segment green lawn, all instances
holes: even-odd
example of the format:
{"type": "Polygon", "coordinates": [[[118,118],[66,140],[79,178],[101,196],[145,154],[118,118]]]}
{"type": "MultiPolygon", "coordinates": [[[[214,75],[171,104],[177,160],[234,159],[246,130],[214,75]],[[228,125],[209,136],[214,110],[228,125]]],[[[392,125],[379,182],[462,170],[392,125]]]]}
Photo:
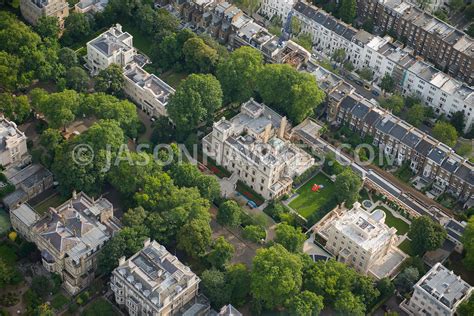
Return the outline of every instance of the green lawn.
{"type": "Polygon", "coordinates": [[[334,183],[322,173],[318,173],[304,185],[297,190],[298,195],[294,200],[290,202],[289,206],[295,210],[301,215],[307,219],[311,214],[315,212],[322,206],[331,198],[331,194],[334,194],[334,183]],[[311,189],[314,184],[324,185],[325,187],[316,192],[313,192],[311,189]]]}
{"type": "Polygon", "coordinates": [[[118,313],[116,309],[110,302],[103,298],[98,298],[98,299],[86,307],[86,308],[82,314],[84,316],[111,316],[118,315],[118,313]]]}
{"type": "Polygon", "coordinates": [[[17,255],[16,255],[14,250],[6,244],[1,244],[0,247],[0,258],[2,258],[6,263],[10,265],[14,265],[17,260],[17,255]]]}
{"type": "Polygon", "coordinates": [[[185,73],[174,72],[173,70],[168,70],[170,71],[165,72],[159,76],[165,82],[171,86],[176,89],[182,80],[187,79],[185,78],[189,75],[185,73]]]}
{"type": "Polygon", "coordinates": [[[51,301],[51,306],[55,309],[60,309],[69,302],[70,298],[67,297],[60,293],[59,293],[53,297],[51,301]]]}
{"type": "Polygon", "coordinates": [[[414,175],[409,167],[409,165],[408,163],[404,163],[403,165],[398,168],[398,170],[393,174],[401,180],[406,183],[409,183],[410,180],[414,175]]]}
{"type": "Polygon", "coordinates": [[[59,206],[67,200],[67,198],[65,198],[58,194],[52,196],[33,206],[33,209],[40,215],[42,215],[48,211],[49,207],[57,207],[59,206]]]}
{"type": "Polygon", "coordinates": [[[409,230],[409,224],[402,220],[394,216],[389,210],[382,206],[377,206],[376,209],[380,209],[385,212],[386,216],[385,222],[389,227],[393,227],[397,229],[397,231],[398,235],[402,235],[406,234],[409,230]]]}
{"type": "Polygon", "coordinates": [[[11,226],[8,214],[2,209],[0,209],[0,235],[4,235],[5,234],[9,231],[11,226]]]}
{"type": "Polygon", "coordinates": [[[413,250],[412,248],[412,244],[410,240],[406,239],[397,247],[401,250],[410,256],[414,256],[415,255],[413,250]]]}

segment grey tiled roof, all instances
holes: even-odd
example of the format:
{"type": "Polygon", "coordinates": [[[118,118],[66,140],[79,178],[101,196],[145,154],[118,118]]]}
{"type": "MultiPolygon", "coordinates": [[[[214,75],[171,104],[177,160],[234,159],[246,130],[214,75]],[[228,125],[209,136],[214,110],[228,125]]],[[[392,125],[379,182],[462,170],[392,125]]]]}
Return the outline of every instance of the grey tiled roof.
{"type": "Polygon", "coordinates": [[[386,116],[381,119],[375,124],[375,128],[379,130],[384,133],[388,134],[390,131],[395,125],[395,124],[394,120],[392,116],[386,116]]]}
{"type": "Polygon", "coordinates": [[[403,127],[397,124],[390,130],[389,134],[393,137],[399,140],[402,140],[405,135],[407,134],[407,130],[403,127]]]}
{"type": "Polygon", "coordinates": [[[443,151],[436,147],[428,154],[428,158],[440,165],[447,155],[447,153],[443,151]]]}
{"type": "Polygon", "coordinates": [[[411,148],[415,148],[418,143],[420,142],[421,138],[413,133],[414,132],[408,132],[402,140],[401,139],[402,143],[410,147],[411,148]]]}
{"type": "Polygon", "coordinates": [[[363,119],[370,109],[368,106],[363,103],[361,103],[359,102],[354,108],[353,106],[352,112],[351,110],[352,115],[360,119],[363,119]]]}
{"type": "Polygon", "coordinates": [[[419,154],[423,156],[427,156],[430,151],[433,147],[433,144],[429,142],[424,139],[422,139],[418,144],[415,149],[419,154]]]}
{"type": "Polygon", "coordinates": [[[343,99],[340,106],[342,110],[343,109],[347,111],[349,111],[355,106],[358,101],[355,99],[350,95],[343,99]]]}
{"type": "Polygon", "coordinates": [[[364,121],[370,126],[374,125],[375,123],[381,116],[378,112],[374,111],[370,111],[365,117],[364,121]]]}
{"type": "Polygon", "coordinates": [[[472,166],[467,164],[468,163],[465,163],[461,164],[457,170],[456,169],[455,175],[465,181],[471,185],[474,185],[474,171],[472,166]]]}

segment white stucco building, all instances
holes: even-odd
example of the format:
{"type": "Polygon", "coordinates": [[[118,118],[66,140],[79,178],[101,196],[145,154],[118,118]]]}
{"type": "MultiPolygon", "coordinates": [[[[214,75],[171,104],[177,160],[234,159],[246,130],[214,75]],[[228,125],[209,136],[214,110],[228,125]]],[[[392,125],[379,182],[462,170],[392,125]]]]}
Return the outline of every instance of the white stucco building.
{"type": "Polygon", "coordinates": [[[456,310],[461,303],[470,296],[473,288],[459,277],[440,263],[436,263],[427,274],[426,274],[415,284],[413,294],[409,301],[403,301],[400,307],[410,315],[429,315],[450,316],[455,314],[456,310]]]}
{"type": "Polygon", "coordinates": [[[212,132],[203,138],[203,153],[212,158],[220,165],[237,175],[238,178],[266,199],[273,199],[290,192],[293,178],[301,174],[314,164],[314,158],[290,142],[287,138],[286,132],[289,127],[286,118],[281,116],[263,104],[257,103],[252,99],[242,105],[241,112],[229,120],[223,118],[214,124],[212,132]]]}
{"type": "Polygon", "coordinates": [[[122,31],[122,25],[117,24],[96,38],[87,43],[87,66],[93,75],[97,74],[101,70],[105,69],[109,66],[115,63],[123,67],[132,62],[137,53],[135,48],[133,46],[133,36],[126,32],[122,31]]]}
{"type": "Polygon", "coordinates": [[[27,137],[22,131],[18,129],[17,125],[13,122],[8,120],[2,116],[0,116],[0,165],[6,168],[13,166],[22,164],[27,161],[30,157],[27,152],[27,137]]]}
{"type": "Polygon", "coordinates": [[[352,209],[348,210],[342,207],[337,207],[327,215],[314,227],[314,231],[326,240],[326,249],[337,257],[338,261],[342,262],[352,267],[360,273],[380,279],[386,277],[392,277],[397,273],[400,265],[408,257],[395,246],[399,241],[396,233],[396,229],[388,227],[385,223],[385,213],[381,210],[375,210],[371,213],[362,208],[360,203],[355,202],[352,209]]]}
{"type": "Polygon", "coordinates": [[[145,113],[152,117],[157,117],[161,115],[167,115],[166,108],[170,95],[174,93],[174,89],[152,73],[151,75],[135,63],[133,63],[126,66],[124,70],[125,83],[124,86],[124,91],[132,100],[138,104],[145,113]]]}
{"type": "Polygon", "coordinates": [[[275,15],[279,17],[283,23],[286,19],[293,6],[296,2],[296,0],[262,0],[259,12],[264,15],[270,19],[275,15]]]}
{"type": "Polygon", "coordinates": [[[174,256],[168,252],[164,246],[147,238],[144,243],[144,248],[139,252],[135,254],[127,260],[123,256],[119,262],[119,266],[112,272],[111,283],[111,288],[114,293],[116,303],[126,309],[129,315],[151,315],[155,316],[176,315],[187,303],[192,301],[198,294],[198,288],[200,280],[198,276],[182,263],[174,256]]]}

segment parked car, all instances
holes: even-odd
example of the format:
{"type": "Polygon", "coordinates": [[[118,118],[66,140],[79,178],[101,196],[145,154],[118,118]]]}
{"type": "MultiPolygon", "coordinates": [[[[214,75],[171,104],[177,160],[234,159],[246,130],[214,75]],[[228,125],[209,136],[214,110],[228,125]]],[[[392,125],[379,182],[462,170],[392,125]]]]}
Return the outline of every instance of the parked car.
{"type": "Polygon", "coordinates": [[[363,81],[358,79],[354,81],[356,82],[355,83],[361,86],[363,85],[363,81]]]}
{"type": "Polygon", "coordinates": [[[366,83],[363,85],[365,89],[370,91],[371,90],[371,86],[368,84],[366,83]]]}
{"type": "Polygon", "coordinates": [[[374,90],[371,91],[371,92],[374,96],[378,97],[380,94],[378,91],[374,90]]]}

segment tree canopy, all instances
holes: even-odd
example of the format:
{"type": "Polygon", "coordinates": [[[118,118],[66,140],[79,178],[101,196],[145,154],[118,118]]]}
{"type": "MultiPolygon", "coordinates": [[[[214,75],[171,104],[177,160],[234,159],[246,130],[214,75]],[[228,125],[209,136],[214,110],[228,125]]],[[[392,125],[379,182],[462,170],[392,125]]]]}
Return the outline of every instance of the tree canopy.
{"type": "Polygon", "coordinates": [[[452,147],[456,144],[458,136],[458,134],[456,130],[452,125],[447,122],[440,121],[435,124],[435,125],[432,130],[432,135],[437,139],[451,147],[452,147]]]}
{"type": "Polygon", "coordinates": [[[228,200],[221,204],[219,207],[217,215],[217,222],[222,225],[227,225],[233,227],[239,226],[241,222],[241,216],[242,212],[241,208],[236,201],[232,200],[228,200]]]}
{"type": "Polygon", "coordinates": [[[180,84],[175,93],[171,96],[167,106],[167,110],[170,118],[176,126],[177,130],[184,132],[189,131],[195,128],[201,123],[207,120],[212,120],[214,116],[214,112],[222,106],[222,100],[223,94],[219,82],[214,76],[201,74],[192,74],[180,84]]]}
{"type": "Polygon", "coordinates": [[[119,97],[123,95],[123,88],[124,82],[123,71],[120,65],[116,64],[113,64],[105,69],[101,70],[95,79],[95,90],[99,92],[103,92],[119,97]]]}
{"type": "Polygon", "coordinates": [[[440,247],[443,243],[446,237],[446,232],[442,226],[438,223],[433,221],[430,217],[426,216],[420,216],[412,221],[408,235],[412,241],[412,247],[415,253],[421,256],[427,251],[435,250],[440,247]]]}
{"type": "Polygon", "coordinates": [[[245,46],[232,52],[228,59],[219,63],[217,69],[216,75],[220,82],[222,87],[225,102],[236,102],[241,103],[246,101],[253,96],[258,79],[258,75],[263,67],[263,56],[259,51],[251,47],[245,46]]]}
{"type": "Polygon", "coordinates": [[[233,255],[235,250],[232,244],[226,241],[224,237],[222,235],[212,242],[212,249],[207,255],[207,260],[211,265],[214,268],[218,269],[222,269],[231,259],[233,255]]]}
{"type": "Polygon", "coordinates": [[[470,270],[474,270],[474,216],[471,216],[468,221],[467,225],[463,234],[463,243],[466,254],[465,253],[464,263],[466,267],[470,270]]]}
{"type": "Polygon", "coordinates": [[[301,231],[301,228],[296,228],[285,223],[280,223],[276,228],[275,233],[276,231],[276,236],[274,241],[280,244],[285,247],[288,251],[293,252],[300,252],[303,248],[303,244],[306,239],[306,235],[301,231]]]}
{"type": "Polygon", "coordinates": [[[345,168],[341,173],[337,175],[335,183],[335,195],[338,202],[340,203],[345,202],[346,207],[352,207],[353,203],[357,201],[359,196],[359,192],[362,185],[362,181],[360,177],[356,174],[349,168],[345,168]]]}
{"type": "Polygon", "coordinates": [[[289,298],[299,293],[302,282],[302,264],[299,256],[292,254],[286,250],[283,246],[277,244],[268,248],[258,249],[256,255],[253,260],[253,265],[251,277],[251,292],[254,298],[262,302],[266,308],[271,309],[284,305],[285,301],[289,298]]]}
{"type": "Polygon", "coordinates": [[[314,78],[309,73],[300,72],[286,64],[267,64],[260,73],[259,79],[256,86],[258,92],[261,97],[263,102],[280,112],[288,116],[289,119],[296,124],[300,122],[313,113],[314,109],[323,102],[325,95],[318,87],[314,78]]]}

